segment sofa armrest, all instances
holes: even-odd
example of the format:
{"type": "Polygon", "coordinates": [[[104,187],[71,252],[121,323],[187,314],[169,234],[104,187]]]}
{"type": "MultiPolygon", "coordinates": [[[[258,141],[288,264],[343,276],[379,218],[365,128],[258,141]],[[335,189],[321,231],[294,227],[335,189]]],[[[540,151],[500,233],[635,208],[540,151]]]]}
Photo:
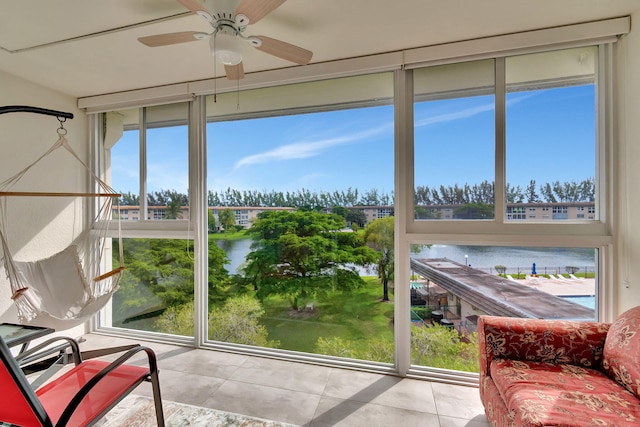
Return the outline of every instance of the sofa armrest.
{"type": "Polygon", "coordinates": [[[511,359],[543,362],[555,364],[570,364],[599,369],[605,341],[610,324],[597,322],[557,320],[530,319],[488,316],[481,316],[478,321],[478,333],[481,381],[484,376],[489,376],[489,368],[492,360],[496,358],[511,359]]]}

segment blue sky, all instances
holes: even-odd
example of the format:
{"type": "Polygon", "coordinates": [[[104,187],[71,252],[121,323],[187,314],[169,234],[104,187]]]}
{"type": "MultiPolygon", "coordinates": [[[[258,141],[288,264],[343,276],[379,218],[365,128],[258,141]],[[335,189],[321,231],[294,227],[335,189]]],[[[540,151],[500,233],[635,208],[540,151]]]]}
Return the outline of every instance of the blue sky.
{"type": "MultiPolygon", "coordinates": [[[[390,194],[393,189],[393,106],[379,106],[366,108],[214,123],[207,124],[209,189],[219,191],[227,189],[270,191],[295,191],[301,188],[317,191],[345,190],[350,187],[365,191],[373,189],[390,194]]],[[[507,98],[507,180],[513,184],[525,186],[534,178],[538,185],[553,181],[578,181],[593,177],[595,168],[594,125],[594,86],[571,87],[509,94],[507,98]]],[[[415,131],[416,185],[473,185],[483,180],[494,181],[494,117],[493,96],[472,97],[419,103],[415,105],[415,131]]],[[[186,126],[151,130],[148,137],[148,179],[150,191],[170,189],[187,192],[187,140],[186,126]]],[[[113,183],[116,190],[137,193],[137,132],[126,132],[113,151],[113,183]]]]}

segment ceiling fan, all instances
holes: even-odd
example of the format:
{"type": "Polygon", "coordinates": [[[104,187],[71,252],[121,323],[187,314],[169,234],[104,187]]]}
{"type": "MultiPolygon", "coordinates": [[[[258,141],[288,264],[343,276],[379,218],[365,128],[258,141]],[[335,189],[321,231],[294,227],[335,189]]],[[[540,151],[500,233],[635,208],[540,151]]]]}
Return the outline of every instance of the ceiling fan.
{"type": "Polygon", "coordinates": [[[243,34],[249,24],[254,24],[285,2],[287,0],[241,0],[238,5],[238,0],[205,0],[206,7],[196,0],[176,0],[183,6],[205,19],[212,27],[211,33],[187,31],[142,37],[138,38],[140,42],[149,47],[157,47],[199,40],[209,39],[212,54],[223,64],[226,72],[227,78],[231,80],[238,80],[244,78],[244,71],[242,61],[242,46],[245,42],[256,49],[286,60],[305,66],[311,59],[313,52],[279,40],[264,36],[247,36],[243,34]]]}

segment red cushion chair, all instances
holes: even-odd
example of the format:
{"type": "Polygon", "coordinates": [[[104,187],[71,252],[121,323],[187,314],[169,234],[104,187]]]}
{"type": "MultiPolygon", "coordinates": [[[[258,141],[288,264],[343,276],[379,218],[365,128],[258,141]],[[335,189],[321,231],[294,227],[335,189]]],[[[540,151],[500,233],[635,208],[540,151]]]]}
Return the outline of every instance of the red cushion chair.
{"type": "Polygon", "coordinates": [[[158,426],[164,426],[164,421],[155,353],[149,348],[140,346],[130,349],[112,363],[99,360],[82,361],[77,342],[70,338],[60,337],[51,339],[29,350],[29,354],[34,354],[60,340],[66,340],[72,349],[75,365],[59,377],[34,391],[4,341],[0,337],[0,358],[2,362],[0,369],[0,387],[2,394],[0,409],[0,421],[25,427],[84,426],[91,425],[104,415],[129,393],[144,381],[150,381],[152,385],[158,426]],[[124,363],[141,351],[146,353],[148,360],[148,368],[124,363]]]}
{"type": "Polygon", "coordinates": [[[495,427],[584,426],[636,427],[640,425],[640,332],[640,306],[621,314],[613,324],[596,322],[581,322],[480,316],[478,323],[478,337],[480,348],[480,395],[490,424],[495,427]]]}

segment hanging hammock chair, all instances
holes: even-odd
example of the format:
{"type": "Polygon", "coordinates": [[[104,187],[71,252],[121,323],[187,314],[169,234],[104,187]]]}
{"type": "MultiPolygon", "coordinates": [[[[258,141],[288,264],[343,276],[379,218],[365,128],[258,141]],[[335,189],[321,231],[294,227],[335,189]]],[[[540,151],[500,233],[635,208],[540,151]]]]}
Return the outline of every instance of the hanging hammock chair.
{"type": "MultiPolygon", "coordinates": [[[[21,171],[0,184],[0,240],[3,252],[3,261],[12,292],[12,297],[18,312],[18,320],[23,323],[37,323],[39,318],[48,316],[63,321],[88,319],[105,305],[117,289],[119,280],[124,269],[122,241],[119,218],[116,222],[120,264],[101,274],[101,264],[105,264],[104,252],[108,246],[113,204],[119,202],[119,195],[103,181],[78,157],[65,138],[66,130],[62,125],[63,121],[59,118],[61,125],[58,131],[58,139],[49,150],[21,171]],[[36,198],[38,203],[36,211],[47,212],[47,208],[41,201],[52,198],[66,198],[67,205],[79,204],[82,216],[88,211],[97,213],[88,227],[81,227],[83,231],[73,236],[53,236],[58,245],[68,239],[69,243],[64,249],[43,259],[17,260],[13,256],[9,239],[10,221],[24,220],[34,209],[16,212],[10,202],[23,197],[36,198]],[[15,186],[37,164],[58,150],[71,154],[88,174],[89,187],[93,192],[46,192],[18,191],[15,186]]],[[[106,256],[106,263],[111,264],[111,256],[106,256]]]]}

